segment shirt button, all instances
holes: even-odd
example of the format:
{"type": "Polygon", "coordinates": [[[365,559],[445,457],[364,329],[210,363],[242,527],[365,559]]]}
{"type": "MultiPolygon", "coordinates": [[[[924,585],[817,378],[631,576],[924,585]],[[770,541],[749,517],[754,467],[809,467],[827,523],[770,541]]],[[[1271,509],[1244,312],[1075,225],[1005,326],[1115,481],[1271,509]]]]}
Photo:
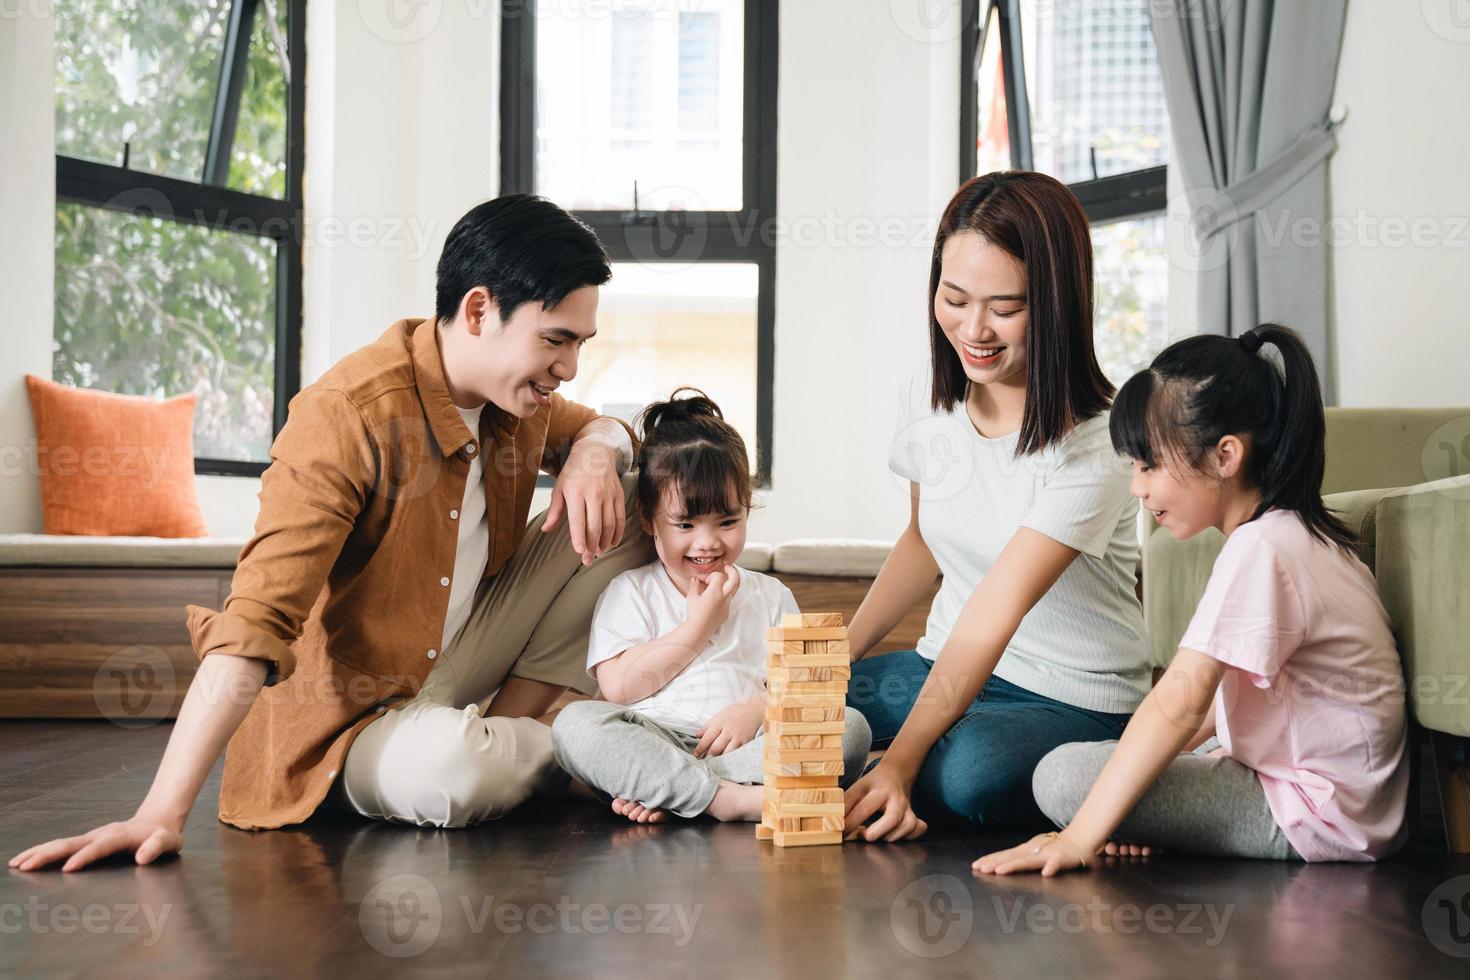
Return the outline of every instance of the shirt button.
{"type": "Polygon", "coordinates": [[[449,515],[451,519],[457,519],[459,515],[458,509],[450,509],[449,515]]]}
{"type": "Polygon", "coordinates": [[[446,587],[450,585],[450,579],[447,577],[441,577],[440,581],[440,585],[446,587]]]}
{"type": "Polygon", "coordinates": [[[473,456],[476,452],[476,448],[474,444],[467,444],[465,448],[466,454],[473,456]]]}
{"type": "Polygon", "coordinates": [[[433,649],[427,650],[427,658],[431,660],[436,658],[437,654],[437,650],[433,649]]]}

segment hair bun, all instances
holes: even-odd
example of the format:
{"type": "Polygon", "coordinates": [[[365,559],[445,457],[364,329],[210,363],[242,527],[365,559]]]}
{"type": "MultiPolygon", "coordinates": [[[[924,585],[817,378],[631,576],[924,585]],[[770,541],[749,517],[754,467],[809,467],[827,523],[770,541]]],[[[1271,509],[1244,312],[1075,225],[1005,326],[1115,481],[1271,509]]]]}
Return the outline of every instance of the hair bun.
{"type": "Polygon", "coordinates": [[[1249,353],[1254,354],[1258,352],[1265,340],[1258,331],[1258,328],[1254,328],[1240,336],[1239,340],[1249,353]]]}
{"type": "Polygon", "coordinates": [[[680,422],[699,417],[705,417],[723,420],[723,413],[716,403],[702,391],[690,386],[681,386],[675,390],[667,400],[654,402],[645,407],[638,416],[639,426],[645,438],[659,426],[671,422],[680,422]]]}

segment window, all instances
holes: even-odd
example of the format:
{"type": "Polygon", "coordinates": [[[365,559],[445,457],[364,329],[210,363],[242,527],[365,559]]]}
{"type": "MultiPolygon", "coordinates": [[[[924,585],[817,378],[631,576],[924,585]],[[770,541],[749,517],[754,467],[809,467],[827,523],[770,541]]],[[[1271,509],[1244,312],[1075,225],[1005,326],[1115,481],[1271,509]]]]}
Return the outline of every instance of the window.
{"type": "Polygon", "coordinates": [[[161,398],[194,392],[196,472],[257,475],[266,468],[269,446],[299,385],[301,265],[299,236],[302,162],[302,91],[304,12],[302,0],[180,0],[142,5],[121,0],[56,6],[56,286],[52,373],[62,383],[161,398]]]}
{"type": "Polygon", "coordinates": [[[745,437],[760,484],[768,486],[771,454],[774,314],[775,119],[777,0],[681,0],[676,4],[629,0],[504,0],[502,8],[501,193],[538,193],[573,211],[596,231],[614,261],[614,279],[603,291],[599,337],[585,349],[577,378],[563,391],[603,413],[630,419],[639,408],[687,383],[709,392],[745,437]]]}
{"type": "Polygon", "coordinates": [[[1017,0],[965,0],[961,101],[961,172],[964,177],[1008,167],[1039,170],[1066,182],[1084,205],[1093,226],[1095,285],[1095,341],[1099,362],[1116,385],[1144,366],[1166,342],[1167,264],[1164,236],[1165,183],[1169,141],[1168,119],[1145,0],[1120,0],[1105,4],[1024,4],[1017,0]]]}

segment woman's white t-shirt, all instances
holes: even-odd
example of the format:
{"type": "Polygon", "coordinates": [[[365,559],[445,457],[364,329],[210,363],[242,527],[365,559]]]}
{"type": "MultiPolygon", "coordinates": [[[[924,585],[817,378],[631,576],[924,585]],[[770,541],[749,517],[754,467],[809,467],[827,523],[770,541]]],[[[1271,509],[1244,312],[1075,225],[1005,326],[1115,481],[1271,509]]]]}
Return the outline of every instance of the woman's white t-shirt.
{"type": "Polygon", "coordinates": [[[1138,503],[1130,494],[1131,466],[1111,446],[1106,413],[1085,421],[1052,446],[1025,456],[1014,455],[1020,433],[990,439],[976,432],[962,401],[949,411],[936,413],[930,406],[931,371],[927,365],[914,373],[900,395],[899,420],[890,458],[890,470],[920,487],[919,531],[944,576],[916,651],[927,659],[937,658],[961,610],[1019,528],[1029,527],[1081,553],[1023,619],[995,668],[993,675],[1032,692],[1090,710],[1114,713],[1132,712],[1149,690],[1150,674],[1145,628],[1134,585],[1139,555],[1136,527],[1138,503]]]}
{"type": "MultiPolygon", "coordinates": [[[[782,614],[800,612],[792,592],[776,578],[742,568],[737,570],[740,580],[725,623],[716,630],[707,645],[686,667],[659,690],[628,707],[675,731],[695,736],[718,711],[754,697],[765,689],[766,628],[780,625],[782,614]]],[[[687,617],[687,601],[658,560],[620,574],[604,590],[595,608],[586,669],[595,678],[595,667],[630,648],[668,634],[683,624],[687,617]]]]}

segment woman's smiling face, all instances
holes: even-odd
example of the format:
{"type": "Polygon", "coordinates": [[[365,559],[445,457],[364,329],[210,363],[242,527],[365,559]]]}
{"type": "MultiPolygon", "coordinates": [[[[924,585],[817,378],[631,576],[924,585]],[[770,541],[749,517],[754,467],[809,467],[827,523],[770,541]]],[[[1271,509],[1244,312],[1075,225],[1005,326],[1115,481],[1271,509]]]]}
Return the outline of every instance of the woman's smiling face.
{"type": "Polygon", "coordinates": [[[935,318],[960,360],[967,378],[975,384],[1003,384],[1024,386],[1026,375],[1025,337],[1027,326],[1026,268],[1019,260],[973,231],[961,231],[951,235],[942,248],[940,284],[932,301],[935,318]]]}

